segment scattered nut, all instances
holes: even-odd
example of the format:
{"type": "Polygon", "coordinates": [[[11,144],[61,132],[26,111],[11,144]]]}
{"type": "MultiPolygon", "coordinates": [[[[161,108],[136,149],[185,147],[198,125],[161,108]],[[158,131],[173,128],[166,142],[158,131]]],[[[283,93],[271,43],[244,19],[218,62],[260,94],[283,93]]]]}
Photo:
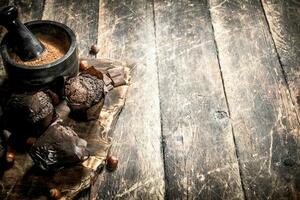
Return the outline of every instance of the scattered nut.
{"type": "Polygon", "coordinates": [[[50,197],[54,199],[60,199],[61,198],[61,194],[60,190],[56,189],[58,188],[55,188],[51,189],[49,193],[50,193],[50,197]]]}
{"type": "Polygon", "coordinates": [[[106,166],[109,171],[113,171],[117,169],[118,165],[118,159],[114,156],[111,156],[107,157],[107,164],[106,166]]]}
{"type": "Polygon", "coordinates": [[[26,145],[28,145],[30,147],[31,146],[36,142],[37,138],[33,137],[29,137],[26,141],[26,145]]]}
{"type": "Polygon", "coordinates": [[[99,48],[96,44],[93,44],[91,47],[91,53],[93,54],[97,54],[98,53],[100,49],[99,48]]]}
{"type": "Polygon", "coordinates": [[[15,160],[15,153],[11,152],[7,152],[6,155],[6,162],[9,164],[13,164],[15,160]]]}
{"type": "Polygon", "coordinates": [[[88,69],[88,62],[85,60],[81,60],[79,66],[80,70],[82,70],[83,71],[88,69]]]}

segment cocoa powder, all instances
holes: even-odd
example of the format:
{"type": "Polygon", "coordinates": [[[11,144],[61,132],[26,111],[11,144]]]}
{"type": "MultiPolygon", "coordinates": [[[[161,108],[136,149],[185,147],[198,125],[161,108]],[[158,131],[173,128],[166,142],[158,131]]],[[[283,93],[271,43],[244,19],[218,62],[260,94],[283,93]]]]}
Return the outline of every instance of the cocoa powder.
{"type": "Polygon", "coordinates": [[[41,56],[34,60],[26,61],[21,60],[17,54],[13,53],[11,53],[11,57],[17,64],[21,64],[31,66],[38,66],[51,63],[63,57],[67,51],[61,44],[61,41],[53,37],[49,36],[42,35],[38,35],[37,38],[44,46],[45,48],[45,50],[41,56]]]}

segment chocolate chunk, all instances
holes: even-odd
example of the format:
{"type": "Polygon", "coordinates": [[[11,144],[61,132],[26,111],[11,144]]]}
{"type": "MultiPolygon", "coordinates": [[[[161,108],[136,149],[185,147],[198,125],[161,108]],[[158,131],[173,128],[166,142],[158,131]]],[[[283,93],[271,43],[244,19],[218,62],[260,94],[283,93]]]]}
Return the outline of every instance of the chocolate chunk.
{"type": "Polygon", "coordinates": [[[110,91],[114,88],[113,85],[110,84],[104,87],[105,93],[109,92],[110,91]]]}
{"type": "Polygon", "coordinates": [[[126,83],[125,79],[125,75],[124,68],[112,68],[114,69],[109,69],[108,71],[108,75],[109,75],[113,83],[113,86],[116,87],[123,85],[127,84],[126,83]]]}
{"type": "Polygon", "coordinates": [[[61,125],[57,124],[49,127],[46,131],[34,144],[31,149],[29,153],[36,166],[43,170],[50,171],[55,171],[65,167],[73,165],[81,162],[88,158],[89,154],[86,148],[87,146],[87,142],[79,137],[70,127],[65,127],[61,125]]]}
{"type": "Polygon", "coordinates": [[[126,85],[126,82],[123,76],[121,75],[119,76],[117,76],[112,78],[113,86],[116,87],[123,85],[126,85]]]}
{"type": "Polygon", "coordinates": [[[104,73],[103,78],[104,84],[107,86],[112,84],[112,82],[111,78],[110,78],[105,74],[104,73]]]}
{"type": "Polygon", "coordinates": [[[103,79],[103,73],[95,68],[95,67],[92,66],[88,68],[81,73],[89,74],[96,77],[101,80],[103,79]]]}
{"type": "Polygon", "coordinates": [[[125,75],[124,68],[123,67],[119,67],[117,68],[113,68],[106,71],[108,71],[108,75],[112,78],[118,76],[124,76],[125,75]]]}

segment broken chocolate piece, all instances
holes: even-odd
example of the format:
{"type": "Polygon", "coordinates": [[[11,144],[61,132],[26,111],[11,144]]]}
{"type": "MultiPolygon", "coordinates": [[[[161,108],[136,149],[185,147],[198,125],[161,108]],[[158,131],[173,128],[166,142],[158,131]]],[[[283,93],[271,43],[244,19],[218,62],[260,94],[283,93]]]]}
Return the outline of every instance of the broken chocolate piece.
{"type": "Polygon", "coordinates": [[[65,167],[79,163],[83,161],[88,158],[89,154],[86,148],[88,143],[83,139],[79,138],[77,134],[69,127],[65,127],[61,125],[57,124],[49,127],[44,134],[40,137],[38,139],[32,147],[29,153],[36,166],[43,170],[50,171],[56,171],[65,167]]]}
{"type": "Polygon", "coordinates": [[[55,115],[55,111],[50,96],[45,93],[41,91],[33,94],[18,94],[12,95],[7,104],[4,111],[6,123],[5,124],[6,128],[14,134],[18,135],[15,139],[20,140],[25,139],[31,136],[38,136],[42,134],[52,122],[55,115]]]}
{"type": "Polygon", "coordinates": [[[97,115],[98,117],[102,108],[103,104],[99,103],[100,101],[104,99],[104,82],[96,77],[82,72],[79,76],[71,78],[66,81],[65,89],[65,93],[67,100],[68,105],[71,110],[71,117],[82,120],[93,120],[89,116],[91,113],[88,116],[87,112],[90,108],[96,105],[98,106],[98,109],[93,109],[95,113],[94,112],[93,116],[97,115]]]}
{"type": "Polygon", "coordinates": [[[112,78],[118,76],[124,76],[125,72],[124,73],[124,68],[120,67],[118,68],[113,68],[106,71],[108,71],[108,75],[112,78]]]}
{"type": "Polygon", "coordinates": [[[113,89],[114,88],[113,85],[110,84],[110,85],[105,86],[104,91],[105,89],[105,93],[107,93],[113,89]]]}
{"type": "Polygon", "coordinates": [[[111,78],[110,78],[105,74],[104,73],[103,78],[104,84],[107,86],[112,84],[112,82],[111,78]]]}
{"type": "Polygon", "coordinates": [[[119,87],[117,86],[125,85],[126,83],[125,79],[125,75],[124,68],[113,68],[115,69],[110,69],[108,70],[108,74],[112,81],[114,87],[119,87]]]}
{"type": "Polygon", "coordinates": [[[92,66],[88,68],[81,73],[89,74],[93,76],[97,77],[97,78],[102,80],[103,78],[103,73],[95,68],[95,67],[92,66]]]}
{"type": "Polygon", "coordinates": [[[117,76],[112,78],[113,86],[116,87],[123,85],[127,84],[126,83],[126,82],[123,76],[121,75],[119,76],[117,76]]]}

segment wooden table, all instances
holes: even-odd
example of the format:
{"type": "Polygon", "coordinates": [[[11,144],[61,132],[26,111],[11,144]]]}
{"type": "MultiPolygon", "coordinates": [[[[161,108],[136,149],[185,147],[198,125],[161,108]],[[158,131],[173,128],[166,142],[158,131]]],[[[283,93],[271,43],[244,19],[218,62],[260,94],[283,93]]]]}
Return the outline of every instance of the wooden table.
{"type": "Polygon", "coordinates": [[[1,6],[12,2],[20,8],[22,21],[41,19],[55,20],[67,24],[76,32],[79,44],[81,57],[92,57],[89,53],[89,47],[96,42],[101,48],[97,57],[132,61],[138,63],[137,76],[130,89],[125,107],[121,115],[114,133],[111,153],[119,157],[120,167],[113,173],[103,172],[90,190],[82,194],[78,199],[87,199],[97,193],[100,199],[278,199],[300,199],[300,75],[300,0],[294,0],[168,0],[95,0],[91,1],[67,0],[37,0],[33,1],[1,0],[1,6]]]}

